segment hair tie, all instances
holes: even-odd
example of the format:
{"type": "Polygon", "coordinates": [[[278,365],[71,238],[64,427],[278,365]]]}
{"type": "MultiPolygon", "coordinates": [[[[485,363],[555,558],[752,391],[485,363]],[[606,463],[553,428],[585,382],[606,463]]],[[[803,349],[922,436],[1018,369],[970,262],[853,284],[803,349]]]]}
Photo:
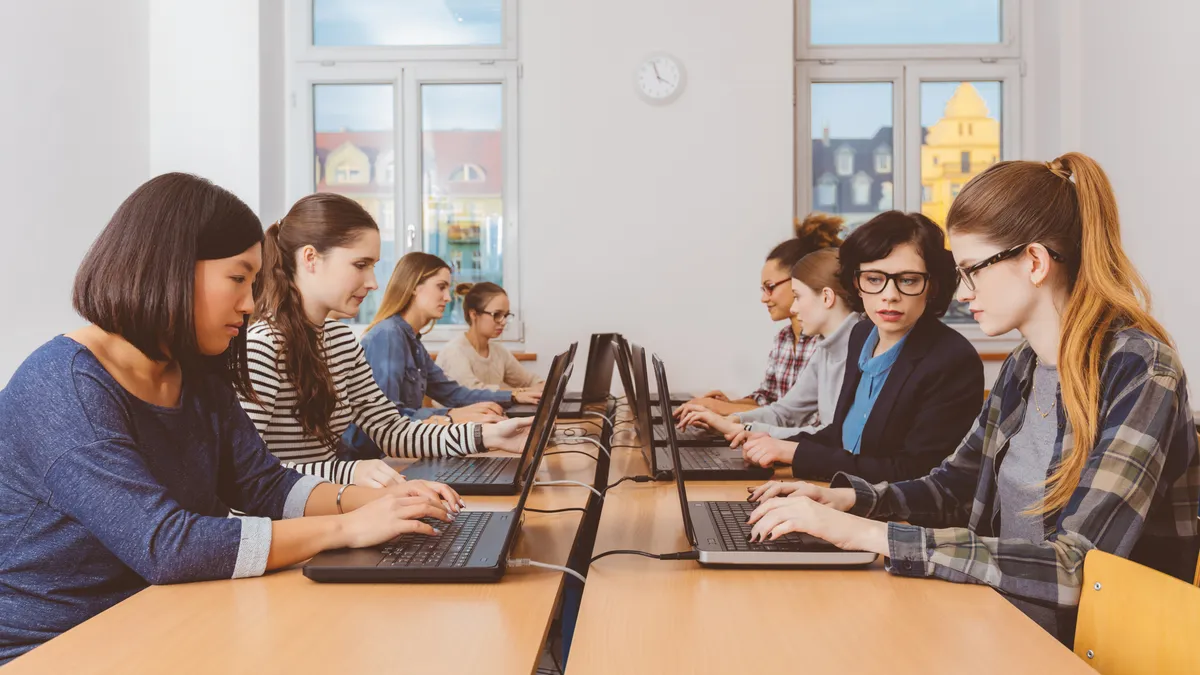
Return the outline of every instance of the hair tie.
{"type": "Polygon", "coordinates": [[[1044,163],[1048,170],[1055,175],[1067,181],[1071,181],[1072,177],[1071,171],[1064,167],[1059,159],[1044,163]]]}

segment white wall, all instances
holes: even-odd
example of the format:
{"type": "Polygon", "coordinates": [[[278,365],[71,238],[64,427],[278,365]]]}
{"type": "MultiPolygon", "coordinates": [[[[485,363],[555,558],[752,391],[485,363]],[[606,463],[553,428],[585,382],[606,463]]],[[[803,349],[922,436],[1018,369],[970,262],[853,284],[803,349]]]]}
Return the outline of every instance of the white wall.
{"type": "Polygon", "coordinates": [[[260,79],[259,2],[252,0],[149,0],[150,126],[150,171],[154,175],[177,170],[199,174],[232,191],[257,212],[260,207],[260,79]]]}
{"type": "Polygon", "coordinates": [[[74,275],[83,254],[123,199],[148,177],[148,0],[38,0],[34,2],[0,2],[0,129],[5,130],[5,161],[0,162],[0,203],[6,205],[1,227],[5,252],[0,269],[0,304],[11,325],[0,341],[0,387],[31,351],[57,333],[71,330],[82,324],[69,302],[74,275]]]}
{"type": "Polygon", "coordinates": [[[605,2],[522,1],[519,42],[522,62],[520,148],[521,176],[520,215],[523,317],[527,330],[527,349],[539,353],[544,370],[552,353],[579,339],[585,351],[589,333],[615,329],[664,356],[675,388],[722,386],[741,395],[751,390],[760,378],[776,327],[758,302],[759,271],[768,250],[791,233],[793,193],[793,9],[788,1],[697,3],[687,0],[609,0],[605,2]],[[633,71],[644,55],[663,50],[680,58],[688,73],[687,89],[675,103],[664,107],[646,105],[635,94],[633,71]]]}
{"type": "Polygon", "coordinates": [[[1120,208],[1124,245],[1151,288],[1155,313],[1175,339],[1189,373],[1194,396],[1200,372],[1200,304],[1196,282],[1197,257],[1200,252],[1200,229],[1191,210],[1200,155],[1200,136],[1194,131],[1200,103],[1200,91],[1192,76],[1200,67],[1196,26],[1200,25],[1200,3],[1159,0],[1131,3],[1124,0],[1087,0],[1081,18],[1079,54],[1063,54],[1080,73],[1081,92],[1077,117],[1079,148],[1101,162],[1114,186],[1120,208]]]}

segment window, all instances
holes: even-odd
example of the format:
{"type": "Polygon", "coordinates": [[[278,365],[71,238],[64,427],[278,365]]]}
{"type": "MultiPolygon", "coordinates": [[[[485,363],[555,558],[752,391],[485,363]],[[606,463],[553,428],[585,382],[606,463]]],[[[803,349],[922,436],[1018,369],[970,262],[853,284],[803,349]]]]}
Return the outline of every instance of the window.
{"type": "MultiPolygon", "coordinates": [[[[381,289],[370,294],[351,324],[366,324],[374,317],[395,264],[407,252],[420,250],[439,256],[453,267],[454,282],[490,281],[504,285],[516,313],[520,301],[516,234],[518,69],[515,40],[516,0],[404,0],[310,0],[289,5],[289,71],[293,104],[288,145],[288,199],[292,201],[318,190],[342,193],[361,203],[381,227],[381,256],[375,270],[381,289]]],[[[432,341],[448,339],[465,325],[457,296],[431,335],[432,341]]],[[[520,340],[522,325],[512,321],[502,338],[520,340]]]]}
{"type": "Polygon", "coordinates": [[[865,206],[871,201],[870,197],[872,184],[872,180],[865,172],[860,172],[853,178],[852,189],[852,198],[855,206],[865,206]]]}
{"type": "Polygon", "coordinates": [[[879,146],[875,151],[875,173],[880,174],[891,173],[892,169],[892,163],[891,148],[888,146],[879,146]]]}
{"type": "MultiPolygon", "coordinates": [[[[797,215],[817,209],[839,212],[851,229],[883,210],[919,211],[943,225],[951,201],[970,179],[998,161],[1019,157],[1021,76],[1020,0],[797,0],[796,89],[803,104],[796,106],[797,138],[808,138],[797,147],[797,215]]],[[[971,320],[963,308],[952,308],[947,321],[971,320]]]]}
{"type": "Polygon", "coordinates": [[[836,204],[836,192],[837,180],[831,175],[826,172],[818,181],[816,188],[816,199],[818,207],[828,211],[833,209],[836,204]]]}
{"type": "Polygon", "coordinates": [[[847,145],[843,145],[836,151],[836,168],[838,176],[850,176],[854,171],[854,149],[847,145]]]}

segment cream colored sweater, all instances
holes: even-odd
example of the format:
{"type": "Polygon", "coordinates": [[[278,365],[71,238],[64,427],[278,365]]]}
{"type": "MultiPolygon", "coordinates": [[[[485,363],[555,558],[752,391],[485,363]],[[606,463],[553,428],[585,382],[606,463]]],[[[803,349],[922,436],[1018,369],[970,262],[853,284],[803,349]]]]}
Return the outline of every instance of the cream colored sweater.
{"type": "Polygon", "coordinates": [[[497,342],[490,343],[488,358],[481,357],[463,334],[459,334],[439,350],[435,363],[451,378],[466,388],[498,390],[529,387],[541,380],[537,375],[524,368],[508,350],[497,342]]]}

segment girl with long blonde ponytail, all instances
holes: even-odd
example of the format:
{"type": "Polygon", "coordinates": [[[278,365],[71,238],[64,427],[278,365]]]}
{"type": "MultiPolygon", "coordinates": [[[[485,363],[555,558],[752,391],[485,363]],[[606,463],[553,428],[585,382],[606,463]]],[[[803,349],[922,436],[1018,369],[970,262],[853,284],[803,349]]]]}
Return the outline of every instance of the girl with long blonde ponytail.
{"type": "Polygon", "coordinates": [[[766,500],[750,518],[757,536],[806,531],[848,548],[890,555],[893,573],[991,585],[1066,645],[1072,643],[1086,553],[1094,548],[1124,557],[1190,582],[1200,548],[1197,513],[1200,502],[1200,455],[1182,362],[1163,326],[1151,316],[1148,290],[1122,248],[1116,199],[1103,169],[1085,154],[1069,153],[1049,162],[1013,161],[994,165],[967,184],[951,206],[946,223],[960,278],[958,294],[988,336],[1018,331],[1025,341],[1009,356],[972,431],[952,456],[923,479],[874,485],[854,476],[838,475],[828,489],[805,484],[767,484],[750,496],[766,500]],[[783,494],[810,499],[773,499],[783,494]]]}

